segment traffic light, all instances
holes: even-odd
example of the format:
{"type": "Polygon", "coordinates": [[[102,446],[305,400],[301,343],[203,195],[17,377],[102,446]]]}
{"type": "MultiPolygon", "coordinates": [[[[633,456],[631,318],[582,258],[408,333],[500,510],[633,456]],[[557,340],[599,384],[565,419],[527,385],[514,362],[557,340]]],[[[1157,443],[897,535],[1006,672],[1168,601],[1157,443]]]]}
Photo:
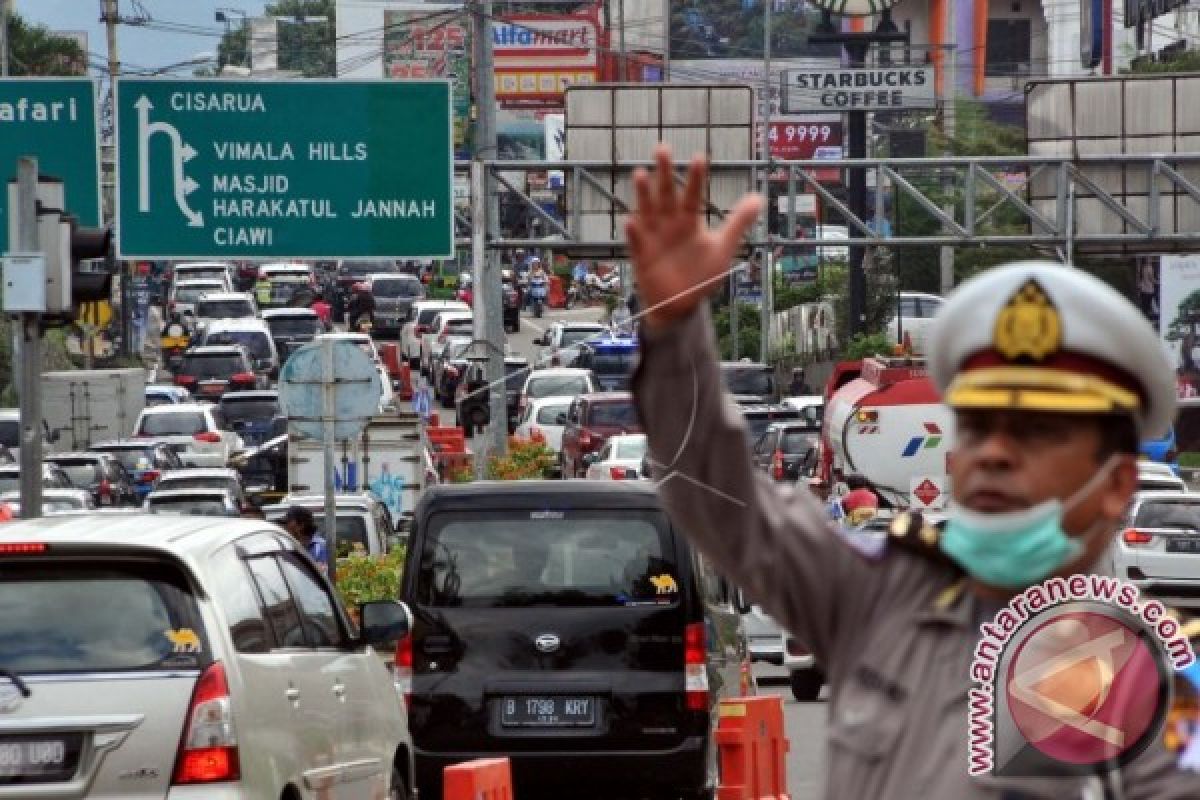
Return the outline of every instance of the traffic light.
{"type": "Polygon", "coordinates": [[[65,227],[69,232],[71,271],[71,304],[77,308],[80,304],[110,299],[113,268],[110,257],[112,253],[112,227],[94,228],[79,226],[76,218],[67,215],[65,227]],[[106,262],[98,269],[84,263],[101,259],[106,262]]]}

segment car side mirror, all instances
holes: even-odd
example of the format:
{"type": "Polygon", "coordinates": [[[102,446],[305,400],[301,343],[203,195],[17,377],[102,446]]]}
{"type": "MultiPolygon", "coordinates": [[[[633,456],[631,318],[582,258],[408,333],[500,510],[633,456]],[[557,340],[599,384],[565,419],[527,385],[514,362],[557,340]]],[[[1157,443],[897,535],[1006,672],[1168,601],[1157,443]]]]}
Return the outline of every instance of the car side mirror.
{"type": "Polygon", "coordinates": [[[408,635],[412,627],[412,614],[404,603],[390,601],[373,601],[359,605],[359,618],[361,622],[360,644],[380,647],[392,644],[408,635]]]}

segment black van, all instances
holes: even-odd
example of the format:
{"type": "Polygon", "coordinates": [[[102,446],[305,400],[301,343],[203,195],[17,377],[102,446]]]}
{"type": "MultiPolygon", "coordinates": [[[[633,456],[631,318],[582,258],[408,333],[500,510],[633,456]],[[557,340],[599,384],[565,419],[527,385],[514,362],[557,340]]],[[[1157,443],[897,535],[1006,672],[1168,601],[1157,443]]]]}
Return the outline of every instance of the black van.
{"type": "Polygon", "coordinates": [[[593,793],[609,797],[631,790],[641,797],[710,797],[717,780],[713,730],[717,700],[738,695],[748,655],[735,595],[688,544],[660,506],[651,485],[634,482],[518,481],[435,486],[426,492],[416,509],[400,594],[415,615],[412,633],[397,649],[398,679],[410,680],[409,721],[417,757],[417,785],[422,797],[441,797],[444,766],[479,757],[510,756],[517,798],[552,792],[574,798],[593,793]]]}

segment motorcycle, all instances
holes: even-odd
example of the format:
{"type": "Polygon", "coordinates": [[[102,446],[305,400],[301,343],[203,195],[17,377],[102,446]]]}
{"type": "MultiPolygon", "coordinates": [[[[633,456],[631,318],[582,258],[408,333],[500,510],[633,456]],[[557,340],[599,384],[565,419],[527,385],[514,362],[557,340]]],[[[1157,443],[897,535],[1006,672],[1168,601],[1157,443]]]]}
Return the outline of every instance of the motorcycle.
{"type": "Polygon", "coordinates": [[[530,296],[532,304],[535,318],[542,318],[548,292],[547,287],[547,281],[544,279],[531,279],[530,284],[530,296]]]}

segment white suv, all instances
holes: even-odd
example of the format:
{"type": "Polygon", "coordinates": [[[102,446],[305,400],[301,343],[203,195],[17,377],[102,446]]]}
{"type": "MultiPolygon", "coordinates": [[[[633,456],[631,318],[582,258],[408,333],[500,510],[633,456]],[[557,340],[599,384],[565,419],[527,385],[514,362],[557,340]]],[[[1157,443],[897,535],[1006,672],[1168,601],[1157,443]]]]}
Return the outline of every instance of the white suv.
{"type": "Polygon", "coordinates": [[[148,438],[165,442],[176,452],[185,465],[196,467],[227,467],[231,454],[245,448],[240,435],[225,428],[220,409],[214,405],[199,403],[186,403],[145,408],[140,414],[134,428],[134,438],[148,438]]]}
{"type": "Polygon", "coordinates": [[[461,301],[426,300],[413,303],[409,319],[401,328],[400,343],[403,357],[407,359],[411,368],[419,368],[421,360],[422,338],[429,333],[432,324],[438,315],[444,311],[470,312],[469,306],[461,301]]]}
{"type": "Polygon", "coordinates": [[[389,601],[361,605],[362,630],[354,626],[329,582],[292,538],[265,521],[96,513],[59,516],[10,524],[0,532],[0,641],[6,642],[0,700],[4,712],[4,797],[101,797],[223,800],[313,796],[409,798],[413,753],[403,697],[378,652],[409,633],[412,616],[402,604],[389,601]]]}

